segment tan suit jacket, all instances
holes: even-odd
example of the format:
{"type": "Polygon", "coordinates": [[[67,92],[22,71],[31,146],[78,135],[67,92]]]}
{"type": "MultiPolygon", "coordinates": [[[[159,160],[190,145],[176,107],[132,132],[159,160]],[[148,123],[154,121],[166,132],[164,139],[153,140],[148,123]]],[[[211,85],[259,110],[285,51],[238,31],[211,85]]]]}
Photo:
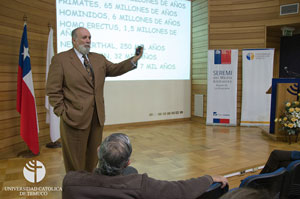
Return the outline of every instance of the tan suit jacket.
{"type": "Polygon", "coordinates": [[[54,108],[54,113],[59,116],[69,125],[78,129],[86,129],[91,122],[95,106],[96,106],[100,125],[104,125],[105,118],[104,101],[103,92],[105,77],[108,76],[116,76],[121,75],[133,69],[134,69],[131,62],[131,58],[122,62],[115,64],[109,61],[102,55],[95,53],[89,53],[88,57],[94,71],[95,82],[94,86],[88,74],[75,52],[73,48],[69,50],[55,55],[52,59],[48,75],[48,79],[46,87],[46,93],[49,97],[49,102],[54,108]]]}

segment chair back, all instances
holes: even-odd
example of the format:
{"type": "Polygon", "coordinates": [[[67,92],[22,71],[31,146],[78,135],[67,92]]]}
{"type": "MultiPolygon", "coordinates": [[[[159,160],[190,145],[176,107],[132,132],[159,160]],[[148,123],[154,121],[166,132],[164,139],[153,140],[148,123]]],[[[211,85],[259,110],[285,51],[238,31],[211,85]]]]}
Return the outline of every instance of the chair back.
{"type": "Polygon", "coordinates": [[[240,189],[242,187],[248,187],[256,189],[263,189],[269,192],[269,193],[272,198],[280,198],[282,194],[284,181],[286,179],[287,175],[287,171],[286,169],[282,167],[271,173],[267,173],[263,174],[249,176],[242,181],[240,185],[240,189]]]}
{"type": "Polygon", "coordinates": [[[221,196],[227,192],[228,192],[228,188],[229,188],[227,184],[224,188],[221,188],[222,184],[218,182],[217,183],[213,183],[206,191],[207,192],[205,192],[199,197],[196,199],[217,199],[221,197],[221,196]]]}
{"type": "Polygon", "coordinates": [[[285,181],[284,191],[283,192],[284,196],[283,198],[293,199],[300,198],[300,160],[295,160],[288,165],[287,170],[289,178],[285,181]]]}

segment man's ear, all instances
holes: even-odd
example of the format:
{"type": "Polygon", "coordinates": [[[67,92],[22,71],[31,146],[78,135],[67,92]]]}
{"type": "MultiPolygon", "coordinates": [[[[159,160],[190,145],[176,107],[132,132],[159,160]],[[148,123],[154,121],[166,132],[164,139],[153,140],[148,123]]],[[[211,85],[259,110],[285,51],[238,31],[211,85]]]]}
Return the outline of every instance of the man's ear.
{"type": "Polygon", "coordinates": [[[127,166],[126,167],[130,165],[131,163],[130,158],[127,163],[127,166]]]}
{"type": "Polygon", "coordinates": [[[100,144],[97,148],[97,156],[99,160],[99,156],[100,146],[101,146],[100,144]]]}
{"type": "Polygon", "coordinates": [[[72,42],[73,46],[75,45],[76,41],[76,39],[72,38],[72,42]]]}

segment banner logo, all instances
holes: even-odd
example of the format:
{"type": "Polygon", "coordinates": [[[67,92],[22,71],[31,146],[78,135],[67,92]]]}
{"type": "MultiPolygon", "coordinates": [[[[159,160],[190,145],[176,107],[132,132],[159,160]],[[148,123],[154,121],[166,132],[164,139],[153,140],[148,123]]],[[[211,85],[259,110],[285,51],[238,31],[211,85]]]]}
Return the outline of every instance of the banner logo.
{"type": "Polygon", "coordinates": [[[246,56],[247,59],[249,60],[253,60],[254,58],[254,53],[248,53],[246,56]]]}
{"type": "Polygon", "coordinates": [[[32,183],[37,183],[41,181],[42,181],[45,176],[46,172],[45,165],[44,167],[43,163],[37,160],[32,160],[27,163],[23,169],[23,174],[26,180],[32,183]]]}
{"type": "Polygon", "coordinates": [[[292,95],[298,96],[299,90],[299,85],[296,83],[292,85],[288,88],[287,87],[287,92],[291,94],[292,95]]]}
{"type": "Polygon", "coordinates": [[[230,119],[222,118],[213,118],[213,123],[226,124],[230,124],[230,119]]]}
{"type": "Polygon", "coordinates": [[[214,64],[231,64],[231,50],[214,50],[214,64]]]}

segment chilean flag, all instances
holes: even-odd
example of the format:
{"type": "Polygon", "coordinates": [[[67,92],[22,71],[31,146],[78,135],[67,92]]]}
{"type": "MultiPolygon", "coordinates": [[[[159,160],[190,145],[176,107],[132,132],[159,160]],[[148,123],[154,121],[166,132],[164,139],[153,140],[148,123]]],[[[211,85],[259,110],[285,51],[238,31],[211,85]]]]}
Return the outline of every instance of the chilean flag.
{"type": "Polygon", "coordinates": [[[38,128],[38,124],[36,108],[32,75],[31,68],[29,51],[27,37],[27,26],[25,22],[20,48],[19,59],[18,75],[17,90],[17,110],[20,114],[20,134],[23,139],[26,143],[30,150],[35,154],[39,153],[38,128]]]}

